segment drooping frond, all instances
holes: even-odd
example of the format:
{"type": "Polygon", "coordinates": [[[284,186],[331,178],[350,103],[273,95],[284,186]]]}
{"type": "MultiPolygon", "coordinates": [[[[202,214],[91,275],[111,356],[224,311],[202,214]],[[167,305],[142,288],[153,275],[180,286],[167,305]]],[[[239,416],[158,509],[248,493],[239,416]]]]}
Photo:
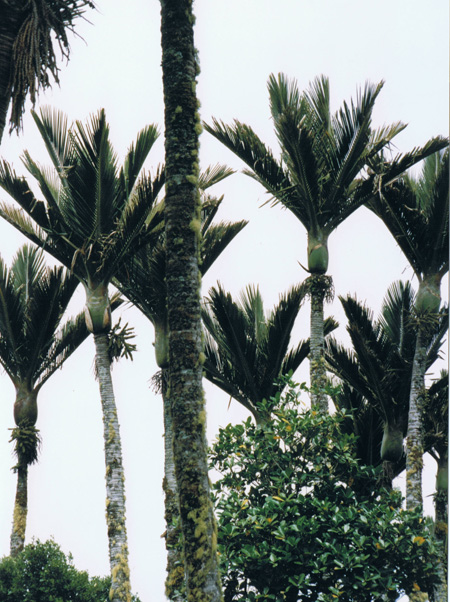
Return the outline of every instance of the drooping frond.
{"type": "Polygon", "coordinates": [[[207,272],[212,265],[225,249],[243,228],[247,225],[248,221],[242,220],[238,222],[221,222],[211,225],[203,234],[201,246],[201,262],[200,269],[202,276],[207,272]]]}
{"type": "Polygon", "coordinates": [[[233,125],[229,126],[213,118],[213,125],[204,124],[205,130],[211,134],[244,161],[250,169],[243,172],[258,181],[273,197],[288,196],[291,190],[292,186],[287,174],[283,168],[275,159],[270,149],[266,147],[251,128],[235,120],[233,125]]]}
{"type": "Polygon", "coordinates": [[[30,0],[21,11],[17,11],[17,31],[13,47],[11,86],[12,105],[10,122],[11,126],[11,131],[20,129],[26,100],[28,94],[34,106],[37,92],[40,88],[44,89],[50,87],[50,74],[57,84],[59,82],[58,69],[54,46],[56,41],[63,57],[69,58],[69,43],[67,31],[73,31],[75,20],[83,14],[87,8],[94,8],[94,3],[90,0],[30,0]]]}

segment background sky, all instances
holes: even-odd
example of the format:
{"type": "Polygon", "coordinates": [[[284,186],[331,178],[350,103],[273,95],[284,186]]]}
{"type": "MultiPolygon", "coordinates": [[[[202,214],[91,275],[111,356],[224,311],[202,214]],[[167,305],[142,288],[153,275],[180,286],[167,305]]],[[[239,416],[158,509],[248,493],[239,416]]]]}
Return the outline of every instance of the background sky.
{"type": "MultiPolygon", "coordinates": [[[[196,0],[194,8],[197,20],[195,33],[201,68],[198,89],[203,120],[210,121],[212,115],[228,122],[235,118],[250,125],[275,152],[277,147],[270,117],[267,86],[268,74],[282,72],[297,80],[301,90],[319,73],[330,76],[333,109],[356,94],[357,86],[386,81],[373,113],[375,127],[400,120],[410,125],[395,140],[400,153],[424,144],[431,136],[448,134],[448,1],[442,0],[292,0],[196,0]]],[[[67,554],[71,550],[77,567],[99,575],[108,574],[102,425],[98,386],[93,377],[94,344],[89,340],[40,391],[38,424],[43,441],[39,464],[30,468],[27,540],[54,537],[67,554]]],[[[83,38],[72,38],[70,63],[61,65],[61,86],[41,95],[37,107],[48,104],[65,111],[71,120],[84,119],[104,106],[116,150],[122,157],[139,130],[148,123],[163,124],[159,0],[131,0],[125,4],[120,0],[97,0],[99,11],[86,14],[91,23],[79,21],[77,31],[83,38]]],[[[163,599],[165,568],[163,505],[161,486],[163,474],[162,400],[152,392],[149,381],[157,369],[152,349],[153,331],[150,323],[133,308],[123,311],[123,318],[136,328],[138,352],[133,362],[124,361],[114,367],[113,375],[122,439],[126,479],[128,529],[132,586],[144,602],[163,599]]],[[[250,223],[208,273],[203,284],[203,295],[218,280],[235,295],[249,283],[259,283],[266,306],[271,309],[283,291],[306,277],[298,262],[306,264],[306,235],[303,227],[291,214],[279,208],[260,207],[267,197],[259,185],[240,173],[215,187],[216,195],[225,195],[219,218],[230,220],[249,219],[250,223]]],[[[380,221],[362,207],[329,238],[330,266],[337,294],[357,293],[377,314],[389,284],[398,279],[412,279],[412,270],[380,221]]],[[[14,462],[8,428],[13,427],[14,388],[6,375],[1,374],[0,431],[0,556],[8,554],[16,478],[10,469],[14,462]]],[[[39,163],[50,164],[32,119],[27,114],[20,137],[4,135],[0,154],[24,174],[20,156],[26,148],[39,163]]],[[[246,416],[244,410],[206,382],[209,440],[213,439],[219,426],[246,416]]],[[[219,162],[241,169],[243,164],[206,133],[201,138],[202,167],[219,162]]],[[[0,251],[9,263],[23,240],[9,225],[0,222],[0,251]]],[[[309,334],[309,307],[307,303],[300,313],[293,343],[309,334]]],[[[341,321],[337,337],[346,342],[344,318],[337,299],[325,311],[341,321]]],[[[162,134],[151,153],[148,169],[164,160],[162,134]]],[[[426,497],[432,494],[435,466],[430,460],[425,467],[426,497]]],[[[82,309],[84,293],[80,288],[72,311],[82,309]]],[[[307,381],[307,364],[295,377],[307,381]]],[[[431,511],[432,499],[425,497],[426,507],[431,511]]],[[[447,295],[448,279],[443,283],[443,296],[447,295]]]]}

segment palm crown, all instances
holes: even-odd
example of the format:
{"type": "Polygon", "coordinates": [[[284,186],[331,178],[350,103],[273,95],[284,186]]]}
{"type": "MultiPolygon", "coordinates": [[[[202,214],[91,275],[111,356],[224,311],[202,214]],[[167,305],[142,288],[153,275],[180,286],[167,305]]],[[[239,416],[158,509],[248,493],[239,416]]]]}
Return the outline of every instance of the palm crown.
{"type": "MultiPolygon", "coordinates": [[[[368,411],[367,404],[373,408],[380,417],[384,428],[384,435],[381,447],[381,459],[385,460],[398,461],[403,454],[403,441],[407,427],[412,368],[417,334],[412,318],[414,309],[415,295],[409,283],[396,282],[390,287],[383,302],[382,310],[378,320],[374,320],[372,312],[354,298],[349,296],[341,299],[348,322],[347,330],[351,339],[353,350],[349,351],[332,339],[327,340],[327,359],[330,369],[346,383],[345,396],[338,398],[338,402],[352,411],[356,427],[360,432],[366,430],[360,419],[369,418],[377,424],[377,419],[368,411]]],[[[427,370],[436,361],[448,326],[448,311],[443,310],[436,323],[427,348],[426,361],[427,370]]],[[[364,457],[380,458],[379,449],[376,454],[368,451],[364,457]]],[[[373,443],[380,445],[381,439],[376,437],[373,443]]],[[[362,443],[369,443],[367,438],[362,443]]]]}
{"type": "Polygon", "coordinates": [[[43,109],[40,116],[33,114],[54,167],[53,172],[42,168],[25,152],[24,160],[25,166],[38,183],[44,200],[37,199],[25,179],[19,178],[5,161],[0,166],[0,184],[21,207],[21,211],[4,203],[0,204],[0,215],[35,243],[42,246],[57,259],[72,270],[85,286],[90,307],[87,315],[88,323],[94,331],[109,327],[106,288],[120,264],[134,249],[148,241],[157,226],[162,223],[162,214],[157,211],[151,214],[153,204],[164,183],[164,173],[159,169],[154,180],[145,174],[138,178],[144,162],[158,135],[157,127],[151,125],[142,130],[126,155],[123,166],[119,169],[116,156],[109,139],[109,128],[103,110],[91,118],[91,122],[85,127],[80,121],[68,129],[66,117],[60,112],[43,109]]]}
{"type": "MultiPolygon", "coordinates": [[[[267,315],[264,309],[262,297],[257,287],[248,286],[236,302],[219,284],[217,288],[211,288],[203,313],[203,319],[206,327],[205,364],[205,374],[207,378],[252,412],[258,422],[267,418],[259,404],[264,399],[269,400],[280,388],[279,378],[294,372],[309,354],[309,341],[300,341],[296,347],[289,350],[291,334],[306,291],[301,285],[293,287],[284,295],[280,297],[279,303],[267,315]]],[[[328,319],[325,324],[326,334],[337,327],[335,320],[328,319]]]]}
{"type": "MultiPolygon", "coordinates": [[[[417,178],[407,175],[380,190],[380,194],[374,197],[367,206],[382,219],[407,258],[422,285],[419,290],[419,302],[424,309],[431,303],[430,307],[437,310],[440,302],[440,282],[449,268],[449,176],[448,165],[449,153],[448,149],[429,155],[423,162],[422,172],[417,178]]],[[[385,177],[382,167],[380,179],[385,177]]]]}
{"type": "MultiPolygon", "coordinates": [[[[250,167],[245,172],[263,185],[273,198],[295,214],[308,231],[308,269],[314,273],[324,273],[328,265],[327,238],[346,218],[371,197],[373,189],[373,176],[364,175],[365,169],[406,125],[399,123],[373,130],[371,126],[373,107],[382,87],[382,82],[375,86],[368,84],[357,95],[356,102],[345,103],[333,116],[330,110],[330,91],[329,80],[323,76],[316,78],[308,90],[301,95],[295,81],[289,81],[283,74],[269,77],[270,106],[275,129],[281,150],[281,156],[279,161],[250,127],[237,121],[231,126],[215,120],[206,129],[240,157],[250,167]]],[[[424,149],[417,149],[396,161],[390,172],[391,179],[431,150],[428,144],[424,149]]],[[[437,139],[431,144],[439,144],[437,139]]]]}
{"type": "MultiPolygon", "coordinates": [[[[17,253],[9,270],[0,257],[0,292],[2,299],[0,307],[0,362],[18,391],[36,394],[48,379],[78,347],[85,340],[89,333],[86,328],[82,314],[59,327],[65,311],[79,282],[77,278],[61,267],[49,268],[44,265],[43,251],[24,245],[17,253]]],[[[20,414],[15,418],[18,424],[21,420],[20,414]]]]}

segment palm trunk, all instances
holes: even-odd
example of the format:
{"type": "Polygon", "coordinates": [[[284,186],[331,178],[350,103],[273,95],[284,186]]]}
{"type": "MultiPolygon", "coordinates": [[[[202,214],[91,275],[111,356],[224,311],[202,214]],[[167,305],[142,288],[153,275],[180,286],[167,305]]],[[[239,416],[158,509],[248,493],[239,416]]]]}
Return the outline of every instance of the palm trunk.
{"type": "Polygon", "coordinates": [[[28,492],[27,488],[28,466],[17,466],[17,481],[12,530],[10,541],[10,555],[13,557],[17,556],[24,548],[28,506],[28,492]]]}
{"type": "Polygon", "coordinates": [[[448,557],[448,551],[447,547],[448,537],[448,518],[447,514],[448,500],[448,451],[439,458],[436,482],[435,507],[435,537],[441,546],[441,554],[438,565],[438,570],[440,579],[438,584],[434,590],[434,602],[447,602],[448,598],[448,589],[447,585],[448,573],[447,561],[448,557]]]}
{"type": "Polygon", "coordinates": [[[311,275],[308,279],[311,304],[310,329],[310,377],[311,399],[311,406],[324,413],[328,413],[328,398],[325,391],[327,383],[326,371],[324,353],[324,314],[323,309],[325,297],[328,295],[332,285],[331,277],[323,275],[311,275]]]}
{"type": "Polygon", "coordinates": [[[175,469],[173,445],[174,435],[169,396],[164,383],[164,373],[163,375],[164,430],[165,458],[163,488],[165,495],[165,510],[166,532],[165,536],[167,555],[167,571],[165,592],[167,599],[173,602],[181,602],[185,600],[185,574],[181,543],[180,517],[175,469]]]}
{"type": "Polygon", "coordinates": [[[216,548],[216,530],[209,487],[205,427],[206,418],[202,386],[203,345],[201,323],[200,288],[201,279],[198,264],[201,227],[200,211],[201,205],[198,190],[198,136],[200,129],[196,91],[196,76],[198,67],[194,50],[192,0],[161,0],[162,59],[165,117],[166,186],[165,209],[165,221],[167,248],[167,263],[166,267],[169,335],[169,391],[174,437],[173,447],[183,540],[187,595],[188,602],[218,602],[222,600],[216,548]]]}
{"type": "Polygon", "coordinates": [[[96,353],[96,370],[99,384],[103,415],[105,464],[106,468],[106,488],[107,492],[106,513],[108,531],[109,555],[112,581],[110,595],[111,602],[131,602],[130,574],[128,560],[128,548],[125,518],[124,472],[123,467],[120,433],[112,382],[108,346],[108,335],[104,333],[94,334],[96,353]]]}
{"type": "Polygon", "coordinates": [[[419,327],[416,343],[415,353],[413,362],[408,419],[408,425],[406,441],[406,506],[410,511],[423,506],[422,487],[423,451],[422,430],[422,399],[424,388],[426,349],[423,343],[424,334],[419,327]]]}

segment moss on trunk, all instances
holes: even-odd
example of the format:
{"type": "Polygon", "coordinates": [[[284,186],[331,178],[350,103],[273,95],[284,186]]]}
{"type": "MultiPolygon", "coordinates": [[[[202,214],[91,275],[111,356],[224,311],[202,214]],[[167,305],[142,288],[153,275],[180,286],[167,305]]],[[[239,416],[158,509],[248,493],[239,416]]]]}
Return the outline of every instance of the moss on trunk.
{"type": "Polygon", "coordinates": [[[325,391],[327,383],[327,379],[324,352],[324,313],[323,308],[325,299],[332,295],[332,280],[330,276],[320,275],[311,275],[305,283],[308,287],[311,304],[310,327],[310,373],[311,405],[320,411],[326,413],[328,412],[328,398],[325,391]]]}
{"type": "Polygon", "coordinates": [[[108,348],[108,334],[94,334],[96,353],[96,371],[99,383],[103,417],[104,445],[106,472],[106,512],[110,567],[112,581],[110,595],[110,602],[131,602],[130,573],[128,563],[128,546],[125,519],[125,506],[124,475],[120,433],[112,381],[108,348]]]}
{"type": "Polygon", "coordinates": [[[166,272],[168,303],[169,347],[169,395],[174,433],[174,456],[184,548],[187,598],[190,602],[219,602],[222,598],[216,551],[216,533],[209,487],[205,430],[205,414],[202,387],[202,365],[203,347],[201,323],[199,254],[200,246],[200,199],[198,189],[198,136],[201,130],[196,93],[196,77],[198,70],[193,38],[192,0],[161,0],[162,63],[165,111],[166,188],[165,207],[165,223],[167,254],[166,272]]]}
{"type": "Polygon", "coordinates": [[[17,466],[17,481],[15,501],[13,516],[13,524],[10,541],[10,553],[13,558],[24,549],[28,507],[28,489],[27,484],[28,470],[28,466],[17,466]]]}

